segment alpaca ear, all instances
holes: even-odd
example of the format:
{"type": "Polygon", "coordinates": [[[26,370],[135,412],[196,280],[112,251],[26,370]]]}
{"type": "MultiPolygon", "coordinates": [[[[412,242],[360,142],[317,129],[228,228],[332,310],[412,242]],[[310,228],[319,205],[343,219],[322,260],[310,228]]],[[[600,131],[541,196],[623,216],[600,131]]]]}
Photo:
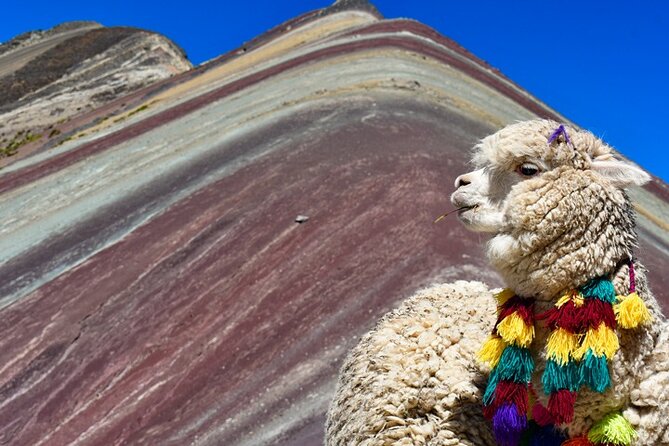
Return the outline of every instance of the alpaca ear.
{"type": "Polygon", "coordinates": [[[592,161],[592,169],[610,181],[614,186],[622,188],[634,185],[641,186],[645,184],[651,180],[650,175],[638,167],[629,163],[615,159],[611,157],[606,157],[607,159],[596,159],[592,161]]]}

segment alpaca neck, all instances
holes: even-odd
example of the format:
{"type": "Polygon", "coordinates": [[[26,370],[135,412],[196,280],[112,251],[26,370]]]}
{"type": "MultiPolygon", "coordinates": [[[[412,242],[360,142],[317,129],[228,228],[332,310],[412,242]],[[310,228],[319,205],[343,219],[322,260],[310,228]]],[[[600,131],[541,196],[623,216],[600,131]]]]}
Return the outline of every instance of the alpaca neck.
{"type": "Polygon", "coordinates": [[[606,237],[595,237],[589,233],[581,237],[594,239],[582,248],[576,248],[580,243],[573,234],[562,234],[556,237],[548,238],[542,244],[533,239],[530,243],[522,236],[508,234],[499,234],[492,238],[488,244],[487,254],[490,261],[500,274],[509,288],[513,289],[518,295],[525,297],[533,297],[540,301],[551,302],[563,292],[567,290],[577,288],[593,278],[605,276],[613,278],[623,267],[632,254],[630,247],[634,246],[636,238],[633,233],[628,235],[619,229],[616,239],[606,239],[606,237]],[[541,245],[537,248],[527,246],[541,245]]]}

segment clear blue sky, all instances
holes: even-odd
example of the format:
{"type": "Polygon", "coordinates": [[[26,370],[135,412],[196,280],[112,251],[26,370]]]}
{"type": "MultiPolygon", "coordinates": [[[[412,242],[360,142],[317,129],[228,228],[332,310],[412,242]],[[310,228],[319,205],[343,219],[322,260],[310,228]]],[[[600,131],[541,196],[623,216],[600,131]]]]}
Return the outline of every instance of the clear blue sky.
{"type": "MultiPolygon", "coordinates": [[[[377,0],[373,2],[387,18],[404,17],[417,19],[455,40],[481,58],[498,68],[511,79],[570,119],[601,137],[656,176],[669,180],[669,160],[667,139],[669,111],[669,2],[644,0],[632,2],[610,1],[474,1],[377,0]]],[[[224,53],[283,21],[310,10],[327,6],[331,1],[229,1],[192,0],[188,2],[124,0],[110,2],[84,1],[51,1],[38,0],[28,2],[6,1],[0,19],[0,42],[27,30],[44,29],[68,20],[94,20],[108,26],[123,25],[145,28],[163,33],[184,48],[192,62],[196,64],[224,53]]]]}

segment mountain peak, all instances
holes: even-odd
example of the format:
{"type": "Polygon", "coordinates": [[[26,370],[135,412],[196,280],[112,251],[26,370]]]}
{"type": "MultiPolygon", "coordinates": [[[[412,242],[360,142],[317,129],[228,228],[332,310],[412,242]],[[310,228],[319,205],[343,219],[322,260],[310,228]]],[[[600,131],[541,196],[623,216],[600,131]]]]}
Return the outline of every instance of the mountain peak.
{"type": "Polygon", "coordinates": [[[61,24],[48,30],[24,33],[0,47],[0,148],[0,157],[16,154],[20,148],[36,139],[45,141],[51,126],[82,112],[102,106],[112,100],[150,84],[190,69],[191,65],[180,48],[168,39],[155,33],[127,27],[104,27],[97,23],[80,21],[61,24]]]}

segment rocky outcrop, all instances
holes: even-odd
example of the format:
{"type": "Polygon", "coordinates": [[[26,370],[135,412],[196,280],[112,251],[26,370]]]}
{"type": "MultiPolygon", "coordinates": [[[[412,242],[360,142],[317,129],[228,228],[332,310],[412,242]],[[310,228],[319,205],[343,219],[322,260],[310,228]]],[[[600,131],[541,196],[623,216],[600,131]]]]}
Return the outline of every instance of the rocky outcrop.
{"type": "Polygon", "coordinates": [[[138,29],[117,27],[105,28],[90,22],[76,22],[59,26],[48,31],[28,33],[18,37],[0,46],[0,137],[0,157],[15,155],[23,144],[42,138],[47,139],[58,134],[53,129],[54,124],[63,122],[73,116],[103,105],[114,99],[145,86],[191,68],[190,64],[181,50],[165,37],[138,29]]]}
{"type": "MultiPolygon", "coordinates": [[[[64,40],[86,32],[89,30],[102,27],[99,23],[91,21],[73,21],[61,24],[47,30],[43,30],[29,31],[21,34],[1,44],[0,45],[0,56],[6,53],[19,49],[25,49],[29,47],[30,52],[38,54],[56,45],[64,40]]],[[[3,70],[7,69],[6,62],[3,66],[3,70]]]]}

